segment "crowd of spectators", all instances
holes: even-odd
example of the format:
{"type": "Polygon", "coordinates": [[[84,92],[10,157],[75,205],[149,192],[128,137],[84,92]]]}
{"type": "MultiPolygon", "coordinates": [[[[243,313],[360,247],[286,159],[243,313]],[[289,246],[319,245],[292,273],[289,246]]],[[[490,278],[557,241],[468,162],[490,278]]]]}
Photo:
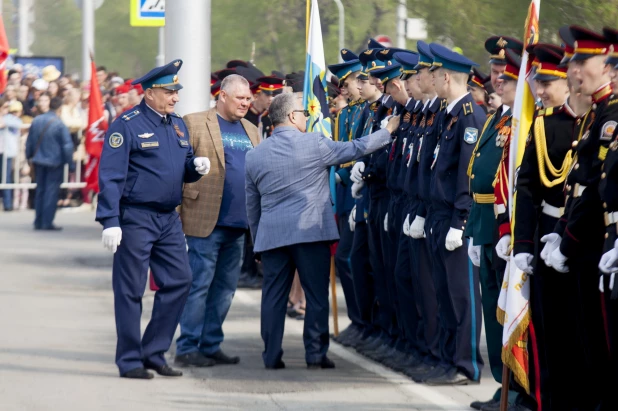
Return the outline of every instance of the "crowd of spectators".
{"type": "MultiPolygon", "coordinates": [[[[8,83],[0,99],[0,184],[32,184],[30,167],[25,155],[25,146],[30,126],[34,118],[49,111],[50,102],[53,97],[61,97],[63,102],[59,115],[64,124],[69,128],[74,146],[73,160],[78,171],[69,173],[65,182],[76,182],[78,177],[83,181],[84,168],[88,160],[84,142],[88,120],[89,101],[91,81],[81,82],[74,77],[62,74],[55,66],[48,66],[42,69],[40,76],[24,72],[24,68],[17,63],[8,72],[8,83]]],[[[104,66],[98,66],[96,74],[104,105],[106,119],[109,124],[125,110],[139,103],[143,92],[139,86],[130,86],[131,79],[125,80],[114,72],[108,72],[104,66]]],[[[8,211],[32,208],[33,191],[25,187],[0,190],[2,209],[8,211]]],[[[58,200],[58,207],[71,207],[80,206],[85,199],[80,189],[63,189],[58,200]]]]}

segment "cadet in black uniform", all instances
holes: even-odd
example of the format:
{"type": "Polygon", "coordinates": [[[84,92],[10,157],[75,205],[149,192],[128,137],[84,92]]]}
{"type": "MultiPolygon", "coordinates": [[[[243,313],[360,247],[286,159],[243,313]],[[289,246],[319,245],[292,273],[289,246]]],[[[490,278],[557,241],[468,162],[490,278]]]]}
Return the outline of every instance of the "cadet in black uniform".
{"type": "Polygon", "coordinates": [[[564,278],[572,277],[578,283],[577,292],[573,297],[575,313],[570,326],[571,332],[568,340],[572,351],[581,353],[571,364],[571,373],[586,377],[565,382],[559,389],[571,394],[559,404],[552,403],[552,409],[593,409],[599,405],[608,383],[608,352],[603,320],[604,314],[598,289],[598,277],[589,275],[596,270],[602,252],[605,229],[603,206],[598,189],[602,173],[601,166],[616,127],[618,118],[618,102],[612,93],[609,76],[611,67],[604,63],[610,46],[605,37],[582,27],[571,26],[570,30],[575,42],[574,56],[570,59],[574,65],[574,74],[581,84],[580,90],[582,94],[592,96],[592,106],[575,129],[573,163],[568,174],[566,185],[567,199],[564,214],[556,226],[554,232],[541,238],[546,244],[541,254],[547,265],[564,274],[564,278]]]}

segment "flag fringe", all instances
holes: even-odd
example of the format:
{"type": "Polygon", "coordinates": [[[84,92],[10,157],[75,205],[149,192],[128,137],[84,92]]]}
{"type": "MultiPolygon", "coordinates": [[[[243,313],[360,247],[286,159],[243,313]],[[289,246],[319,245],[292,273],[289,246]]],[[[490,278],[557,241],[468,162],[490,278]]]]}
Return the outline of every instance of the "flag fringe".
{"type": "MultiPolygon", "coordinates": [[[[528,394],[530,393],[528,374],[526,370],[522,367],[517,358],[512,351],[514,346],[521,341],[525,341],[527,346],[528,327],[530,322],[530,313],[528,310],[523,318],[511,334],[507,343],[503,348],[501,357],[503,362],[513,373],[516,381],[525,389],[528,394]]],[[[527,347],[522,349],[527,352],[527,347]]]]}

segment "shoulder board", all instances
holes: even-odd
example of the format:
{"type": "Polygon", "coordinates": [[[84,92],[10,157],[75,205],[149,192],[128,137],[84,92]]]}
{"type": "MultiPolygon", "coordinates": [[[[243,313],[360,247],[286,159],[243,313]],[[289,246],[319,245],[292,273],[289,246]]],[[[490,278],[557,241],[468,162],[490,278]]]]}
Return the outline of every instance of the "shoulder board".
{"type": "Polygon", "coordinates": [[[174,112],[170,114],[173,116],[179,118],[180,118],[182,117],[178,114],[174,112]]]}
{"type": "Polygon", "coordinates": [[[440,110],[445,110],[448,105],[448,104],[445,99],[443,100],[441,100],[440,110]]]}
{"type": "Polygon", "coordinates": [[[609,106],[613,105],[618,104],[618,95],[612,94],[609,98],[608,102],[608,106],[609,106]]]}
{"type": "Polygon", "coordinates": [[[565,109],[563,105],[560,106],[556,107],[550,107],[538,110],[537,115],[539,117],[548,117],[561,112],[565,109]]]}
{"type": "Polygon", "coordinates": [[[137,116],[141,113],[140,112],[137,108],[136,110],[129,112],[126,113],[122,115],[122,119],[126,121],[128,121],[137,116]]]}
{"type": "Polygon", "coordinates": [[[474,110],[473,109],[473,104],[477,104],[473,102],[467,102],[469,103],[464,103],[462,106],[463,112],[464,110],[464,116],[467,115],[472,114],[474,110]]]}

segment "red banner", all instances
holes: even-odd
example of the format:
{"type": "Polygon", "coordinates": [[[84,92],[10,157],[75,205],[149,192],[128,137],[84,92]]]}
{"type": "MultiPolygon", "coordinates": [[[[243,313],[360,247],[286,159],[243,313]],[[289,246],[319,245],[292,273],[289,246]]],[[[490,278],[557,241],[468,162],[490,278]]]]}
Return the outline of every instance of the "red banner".
{"type": "Polygon", "coordinates": [[[85,191],[88,192],[93,191],[99,193],[98,178],[98,171],[99,161],[103,146],[105,133],[109,127],[105,118],[101,92],[96,75],[96,65],[92,59],[91,66],[91,84],[89,101],[88,124],[86,131],[85,148],[90,157],[88,164],[85,171],[85,177],[87,185],[85,191]]]}
{"type": "Polygon", "coordinates": [[[9,46],[7,38],[3,21],[3,17],[0,13],[0,93],[3,93],[6,87],[7,83],[7,77],[6,64],[9,53],[9,46]]]}

